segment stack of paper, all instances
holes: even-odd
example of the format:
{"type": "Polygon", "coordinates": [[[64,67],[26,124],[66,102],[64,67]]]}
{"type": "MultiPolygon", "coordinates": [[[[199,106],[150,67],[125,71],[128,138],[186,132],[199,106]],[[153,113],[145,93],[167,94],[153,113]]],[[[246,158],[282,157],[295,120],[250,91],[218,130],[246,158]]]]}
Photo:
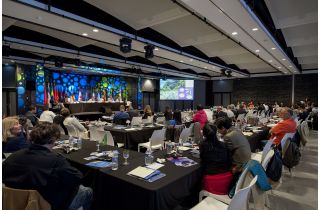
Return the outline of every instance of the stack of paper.
{"type": "Polygon", "coordinates": [[[158,170],[153,169],[145,167],[140,166],[136,168],[128,173],[128,175],[133,176],[146,181],[151,182],[155,181],[156,180],[160,179],[160,178],[165,176],[166,175],[162,173],[158,170]]]}

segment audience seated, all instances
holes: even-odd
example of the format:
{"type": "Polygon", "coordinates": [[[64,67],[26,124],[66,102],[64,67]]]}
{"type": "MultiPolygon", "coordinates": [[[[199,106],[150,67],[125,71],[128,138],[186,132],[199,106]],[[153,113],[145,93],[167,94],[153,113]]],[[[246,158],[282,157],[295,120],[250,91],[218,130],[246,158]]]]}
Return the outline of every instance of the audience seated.
{"type": "Polygon", "coordinates": [[[154,116],[153,115],[150,105],[146,105],[146,107],[144,109],[144,113],[142,119],[147,119],[149,115],[150,116],[154,116]]]}
{"type": "Polygon", "coordinates": [[[53,120],[53,123],[61,127],[64,131],[65,135],[68,135],[68,131],[64,124],[63,123],[65,119],[65,118],[62,114],[61,116],[61,111],[60,114],[56,115],[53,120]]]}
{"type": "Polygon", "coordinates": [[[216,119],[224,117],[227,117],[228,116],[227,113],[222,111],[222,107],[220,106],[218,106],[217,109],[217,111],[215,115],[216,119]]]}
{"type": "Polygon", "coordinates": [[[124,125],[126,124],[126,120],[129,120],[130,118],[129,114],[126,112],[125,111],[125,106],[123,105],[120,106],[120,111],[115,114],[113,118],[113,123],[118,124],[124,125]]]}
{"type": "Polygon", "coordinates": [[[197,111],[195,115],[193,117],[193,122],[199,122],[201,126],[201,128],[202,130],[204,126],[207,121],[207,116],[201,104],[200,103],[197,107],[197,111]]]}
{"type": "Polygon", "coordinates": [[[132,105],[130,104],[128,108],[128,113],[130,118],[130,122],[131,121],[133,117],[138,117],[139,115],[139,114],[138,110],[133,109],[132,105]]]}
{"type": "Polygon", "coordinates": [[[279,117],[283,119],[281,122],[277,123],[277,125],[270,130],[271,136],[270,140],[274,139],[273,142],[273,144],[278,145],[280,144],[282,139],[286,133],[295,133],[296,131],[296,123],[292,116],[293,113],[291,109],[287,108],[280,108],[280,110],[278,114],[279,117]]]}
{"type": "Polygon", "coordinates": [[[228,104],[226,112],[227,116],[228,117],[232,119],[236,116],[235,115],[233,111],[232,112],[232,107],[233,106],[229,105],[228,104]]]}
{"type": "Polygon", "coordinates": [[[181,111],[179,110],[175,110],[173,114],[173,120],[175,121],[175,125],[181,125],[182,124],[181,111]]]}
{"type": "Polygon", "coordinates": [[[241,104],[239,107],[239,109],[237,111],[237,116],[236,117],[238,117],[238,115],[242,114],[246,114],[248,112],[243,108],[245,107],[241,104]]]}
{"type": "Polygon", "coordinates": [[[36,114],[36,107],[32,106],[29,106],[28,111],[29,112],[26,112],[25,116],[30,120],[33,126],[37,125],[38,123],[38,119],[35,114],[36,114]]]}
{"type": "Polygon", "coordinates": [[[19,189],[37,190],[48,203],[50,203],[52,210],[60,210],[64,209],[75,210],[82,206],[84,210],[89,210],[92,200],[92,189],[80,185],[82,177],[81,172],[71,166],[63,156],[59,155],[52,151],[55,141],[60,137],[60,131],[56,125],[44,122],[34,127],[30,135],[32,144],[29,148],[21,150],[9,156],[3,163],[3,182],[7,187],[19,189]]]}
{"type": "Polygon", "coordinates": [[[77,132],[87,132],[86,128],[79,122],[79,120],[74,117],[72,117],[70,116],[70,112],[68,108],[63,108],[61,111],[61,115],[66,118],[65,119],[63,122],[64,125],[70,125],[75,126],[73,127],[79,131],[77,132]]]}
{"type": "Polygon", "coordinates": [[[199,145],[201,162],[201,166],[203,170],[204,174],[203,181],[203,189],[209,192],[216,194],[227,194],[228,192],[229,186],[231,182],[233,177],[231,171],[231,158],[230,153],[228,149],[225,144],[217,139],[216,132],[216,127],[210,127],[208,122],[203,129],[203,133],[206,139],[199,145]]]}
{"type": "Polygon", "coordinates": [[[222,136],[225,143],[231,154],[232,158],[232,164],[233,170],[232,168],[233,173],[235,173],[242,170],[242,168],[243,164],[250,160],[251,156],[251,149],[247,139],[246,138],[241,131],[233,127],[231,119],[227,118],[218,118],[216,122],[216,124],[218,131],[222,136]]]}
{"type": "Polygon", "coordinates": [[[171,108],[167,106],[166,108],[165,106],[164,116],[166,121],[172,120],[173,118],[173,116],[171,108]]]}
{"type": "Polygon", "coordinates": [[[53,123],[53,120],[56,115],[51,111],[50,112],[48,106],[44,106],[44,111],[41,113],[39,121],[42,122],[46,122],[53,123]]]}
{"type": "Polygon", "coordinates": [[[4,119],[3,118],[2,125],[3,147],[3,152],[6,153],[10,153],[15,152],[21,149],[29,147],[30,143],[27,139],[27,138],[23,131],[22,126],[19,122],[18,118],[16,117],[8,117],[4,119]]]}

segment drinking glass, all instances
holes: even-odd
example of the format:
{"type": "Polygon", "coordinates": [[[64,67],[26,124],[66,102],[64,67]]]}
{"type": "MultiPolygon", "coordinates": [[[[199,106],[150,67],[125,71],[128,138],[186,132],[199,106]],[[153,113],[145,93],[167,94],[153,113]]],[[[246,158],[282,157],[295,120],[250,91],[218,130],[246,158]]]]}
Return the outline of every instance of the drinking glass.
{"type": "Polygon", "coordinates": [[[123,157],[125,160],[126,161],[122,164],[127,165],[129,164],[127,160],[129,157],[129,150],[124,150],[123,153],[123,157]]]}
{"type": "Polygon", "coordinates": [[[96,142],[97,149],[96,152],[100,152],[100,143],[97,139],[96,142]]]}

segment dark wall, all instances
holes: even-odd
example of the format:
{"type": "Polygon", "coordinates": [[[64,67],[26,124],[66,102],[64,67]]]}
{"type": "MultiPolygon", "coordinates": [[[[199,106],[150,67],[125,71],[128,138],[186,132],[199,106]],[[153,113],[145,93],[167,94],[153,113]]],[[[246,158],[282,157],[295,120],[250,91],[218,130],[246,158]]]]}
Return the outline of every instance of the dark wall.
{"type": "Polygon", "coordinates": [[[295,78],[295,101],[304,101],[306,97],[310,98],[311,100],[317,103],[318,99],[318,74],[305,74],[303,75],[296,75],[295,78]]]}
{"type": "Polygon", "coordinates": [[[237,104],[237,101],[243,101],[248,102],[252,100],[255,102],[261,102],[271,104],[277,101],[278,103],[282,102],[286,105],[291,105],[291,100],[292,76],[275,76],[273,77],[261,77],[257,78],[237,79],[233,80],[233,87],[232,102],[237,104]]]}

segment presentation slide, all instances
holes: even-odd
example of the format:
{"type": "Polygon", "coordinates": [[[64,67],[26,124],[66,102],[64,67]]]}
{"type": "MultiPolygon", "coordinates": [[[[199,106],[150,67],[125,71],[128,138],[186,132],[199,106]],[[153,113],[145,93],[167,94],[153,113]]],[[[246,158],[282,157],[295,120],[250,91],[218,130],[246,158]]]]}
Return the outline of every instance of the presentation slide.
{"type": "Polygon", "coordinates": [[[169,79],[165,80],[160,80],[160,100],[193,100],[194,90],[194,81],[192,80],[176,80],[169,79]]]}

